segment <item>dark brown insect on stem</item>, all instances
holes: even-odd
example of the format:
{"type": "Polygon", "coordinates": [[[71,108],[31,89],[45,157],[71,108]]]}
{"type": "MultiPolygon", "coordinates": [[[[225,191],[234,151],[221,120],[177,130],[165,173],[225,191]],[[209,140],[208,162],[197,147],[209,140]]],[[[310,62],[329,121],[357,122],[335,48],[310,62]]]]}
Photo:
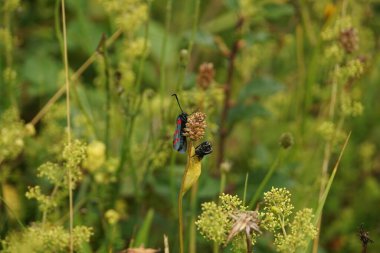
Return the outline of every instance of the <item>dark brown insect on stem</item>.
{"type": "MultiPolygon", "coordinates": [[[[242,43],[239,35],[233,44],[232,48],[227,56],[228,58],[227,76],[224,88],[224,103],[222,112],[221,117],[220,125],[219,144],[219,150],[216,165],[217,170],[216,173],[219,173],[220,166],[224,159],[225,153],[225,144],[226,138],[228,134],[227,123],[227,118],[230,107],[231,92],[233,83],[233,79],[235,67],[235,60],[238,52],[241,47],[242,43]]],[[[241,17],[237,21],[235,28],[236,30],[240,30],[245,20],[241,17]]]]}
{"type": "Polygon", "coordinates": [[[361,224],[358,235],[359,235],[359,238],[362,243],[362,253],[366,253],[367,251],[368,243],[373,243],[373,240],[369,238],[369,232],[364,230],[364,228],[363,224],[361,224]]]}

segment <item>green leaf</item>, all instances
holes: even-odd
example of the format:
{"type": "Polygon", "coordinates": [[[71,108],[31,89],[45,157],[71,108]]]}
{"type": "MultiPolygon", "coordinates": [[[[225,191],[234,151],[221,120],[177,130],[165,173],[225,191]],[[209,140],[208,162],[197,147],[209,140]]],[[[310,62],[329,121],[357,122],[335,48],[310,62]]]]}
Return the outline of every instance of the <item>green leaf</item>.
{"type": "Polygon", "coordinates": [[[239,101],[243,100],[243,101],[249,97],[254,96],[268,96],[283,90],[284,85],[280,83],[269,77],[258,77],[246,85],[241,91],[239,95],[239,101]]]}
{"type": "Polygon", "coordinates": [[[42,49],[38,50],[32,55],[25,57],[25,60],[21,70],[23,74],[23,78],[30,83],[29,90],[30,95],[34,96],[52,93],[57,90],[60,84],[57,84],[57,78],[60,68],[57,62],[52,55],[50,55],[42,49]]]}
{"type": "Polygon", "coordinates": [[[228,121],[229,125],[231,125],[239,121],[244,120],[248,120],[258,116],[268,116],[271,114],[264,107],[257,103],[253,103],[248,105],[243,104],[239,104],[232,108],[229,112],[228,117],[228,121]]]}
{"type": "Polygon", "coordinates": [[[149,234],[150,227],[151,227],[154,216],[154,211],[153,209],[149,209],[148,213],[146,215],[143,223],[139,231],[138,231],[134,245],[137,247],[141,246],[142,245],[147,245],[149,234]]]}
{"type": "Polygon", "coordinates": [[[265,31],[258,31],[254,33],[248,33],[245,37],[244,39],[248,45],[250,45],[258,43],[264,43],[268,41],[272,38],[271,34],[265,31]]]}
{"type": "Polygon", "coordinates": [[[263,6],[264,15],[267,19],[275,21],[283,18],[287,18],[295,14],[293,13],[295,12],[293,6],[289,4],[282,4],[270,3],[263,6]]]}
{"type": "MultiPolygon", "coordinates": [[[[162,25],[157,22],[151,21],[149,24],[149,32],[148,36],[150,44],[150,52],[152,57],[158,62],[159,62],[161,56],[162,44],[164,39],[165,33],[165,29],[162,25]]],[[[164,59],[164,65],[174,65],[177,61],[179,56],[178,43],[178,37],[172,34],[168,34],[166,44],[166,53],[164,59]]]]}

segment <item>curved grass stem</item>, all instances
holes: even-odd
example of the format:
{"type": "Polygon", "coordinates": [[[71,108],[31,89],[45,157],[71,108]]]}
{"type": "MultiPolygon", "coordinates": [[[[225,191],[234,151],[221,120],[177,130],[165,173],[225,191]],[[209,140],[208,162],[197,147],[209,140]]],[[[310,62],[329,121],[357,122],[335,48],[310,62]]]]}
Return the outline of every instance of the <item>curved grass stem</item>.
{"type": "Polygon", "coordinates": [[[184,253],[184,248],[183,221],[183,198],[185,190],[184,188],[185,186],[185,181],[187,174],[190,162],[192,149],[192,142],[189,140],[187,143],[187,162],[185,170],[182,179],[180,190],[178,197],[178,207],[179,227],[179,237],[180,249],[180,253],[184,253]]]}
{"type": "MultiPolygon", "coordinates": [[[[63,43],[64,51],[63,49],[65,73],[66,93],[67,126],[67,133],[68,143],[70,146],[71,140],[71,133],[70,110],[70,89],[69,68],[68,64],[67,41],[66,26],[65,5],[65,0],[61,0],[62,21],[63,43]]],[[[74,252],[73,247],[73,220],[74,216],[73,209],[72,176],[71,166],[68,166],[68,179],[69,201],[69,211],[70,215],[69,230],[69,249],[70,253],[74,252]]]]}

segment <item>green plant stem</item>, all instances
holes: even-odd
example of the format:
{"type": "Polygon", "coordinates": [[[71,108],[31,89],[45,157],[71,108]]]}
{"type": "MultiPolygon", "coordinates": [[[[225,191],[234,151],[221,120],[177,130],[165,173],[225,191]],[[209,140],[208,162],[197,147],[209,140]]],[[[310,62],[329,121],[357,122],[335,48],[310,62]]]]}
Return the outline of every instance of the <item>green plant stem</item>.
{"type": "Polygon", "coordinates": [[[196,229],[195,225],[196,215],[197,197],[198,187],[198,182],[195,182],[192,188],[191,189],[190,201],[191,217],[191,222],[189,228],[189,253],[195,253],[196,251],[196,229]]]}
{"type": "Polygon", "coordinates": [[[170,166],[169,171],[170,179],[169,177],[170,183],[170,190],[172,205],[173,209],[176,216],[178,215],[178,211],[176,208],[176,184],[174,167],[175,161],[175,157],[174,152],[172,152],[170,158],[170,166]]]}
{"type": "Polygon", "coordinates": [[[184,242],[183,237],[184,239],[183,230],[183,199],[185,182],[191,158],[192,142],[191,140],[188,140],[187,145],[187,162],[185,170],[183,175],[180,189],[178,197],[178,207],[179,227],[179,239],[180,249],[180,253],[184,253],[184,242]]]}
{"type": "Polygon", "coordinates": [[[285,218],[284,216],[280,216],[279,219],[279,221],[281,225],[282,231],[285,238],[287,235],[285,227],[285,218]]]}
{"type": "MultiPolygon", "coordinates": [[[[322,164],[321,173],[321,179],[319,197],[319,202],[320,202],[323,196],[328,178],[328,168],[330,161],[334,139],[333,137],[332,139],[327,141],[325,145],[324,152],[324,156],[322,164]]],[[[338,87],[338,85],[337,80],[333,80],[331,88],[331,95],[328,114],[328,118],[331,122],[334,119],[336,106],[338,87]]],[[[321,225],[321,220],[319,220],[317,225],[317,229],[318,231],[313,244],[313,253],[317,253],[318,251],[319,239],[320,233],[319,233],[321,225]]],[[[339,67],[336,64],[335,68],[339,67]]]]}
{"type": "Polygon", "coordinates": [[[255,193],[255,194],[251,200],[249,205],[249,209],[252,209],[253,207],[256,203],[262,193],[264,189],[268,183],[269,180],[272,176],[274,172],[280,163],[284,154],[283,149],[280,149],[275,160],[272,164],[270,168],[266,174],[264,178],[261,182],[258,188],[255,193]]]}
{"type": "MultiPolygon", "coordinates": [[[[66,24],[65,7],[65,0],[61,0],[62,19],[62,23],[63,39],[64,51],[63,49],[64,55],[65,76],[66,84],[66,98],[67,120],[67,132],[68,144],[71,145],[71,133],[70,110],[70,87],[68,59],[67,46],[66,24]]],[[[73,240],[73,222],[74,218],[73,207],[73,196],[72,175],[71,166],[68,166],[68,179],[69,201],[69,211],[70,215],[69,230],[69,249],[70,253],[74,252],[73,245],[74,247],[73,240]]]]}
{"type": "Polygon", "coordinates": [[[248,181],[249,173],[246,173],[245,183],[244,185],[243,200],[243,206],[245,206],[246,200],[246,196],[248,184],[248,181]]]}
{"type": "Polygon", "coordinates": [[[226,183],[226,172],[222,171],[221,174],[220,183],[220,187],[219,192],[221,195],[224,191],[226,183]]]}
{"type": "MultiPolygon", "coordinates": [[[[195,13],[192,26],[192,33],[191,38],[189,42],[188,51],[189,56],[191,57],[192,50],[194,45],[195,37],[197,30],[198,26],[198,22],[200,13],[200,0],[196,0],[195,3],[195,13]]],[[[188,64],[190,62],[189,60],[188,64]]]]}
{"type": "Polygon", "coordinates": [[[110,123],[111,103],[111,94],[109,68],[108,57],[106,43],[106,37],[104,33],[103,32],[102,39],[102,54],[104,63],[105,85],[106,93],[105,91],[106,100],[106,104],[105,125],[105,132],[104,141],[106,148],[106,158],[108,158],[109,154],[109,149],[110,127],[110,123]]]}
{"type": "MultiPolygon", "coordinates": [[[[161,116],[161,120],[164,122],[165,117],[164,100],[165,95],[164,94],[166,86],[165,83],[165,70],[166,72],[165,63],[165,59],[167,44],[167,40],[169,35],[171,16],[172,18],[172,0],[167,0],[166,3],[166,9],[165,26],[165,30],[163,39],[161,47],[160,60],[160,100],[161,116]]],[[[164,128],[162,128],[162,131],[164,131],[164,128]]]]}
{"type": "Polygon", "coordinates": [[[219,251],[219,244],[217,242],[213,242],[213,253],[218,253],[219,251]]]}

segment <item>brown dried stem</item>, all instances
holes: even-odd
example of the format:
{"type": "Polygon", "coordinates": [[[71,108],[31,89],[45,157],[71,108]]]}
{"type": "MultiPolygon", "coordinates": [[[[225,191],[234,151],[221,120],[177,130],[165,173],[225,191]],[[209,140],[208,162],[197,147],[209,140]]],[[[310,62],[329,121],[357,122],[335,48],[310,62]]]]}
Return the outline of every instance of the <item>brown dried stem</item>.
{"type": "MultiPolygon", "coordinates": [[[[235,67],[235,60],[238,52],[241,47],[241,41],[238,37],[233,44],[232,48],[227,56],[228,58],[228,64],[227,75],[224,90],[224,103],[222,112],[221,117],[220,125],[219,146],[219,150],[216,163],[217,173],[219,170],[220,166],[224,159],[225,153],[225,145],[226,137],[228,136],[227,119],[228,114],[230,107],[231,92],[233,83],[233,79],[235,67]]],[[[239,18],[236,25],[236,29],[239,29],[242,25],[244,21],[243,18],[239,18]]]]}

